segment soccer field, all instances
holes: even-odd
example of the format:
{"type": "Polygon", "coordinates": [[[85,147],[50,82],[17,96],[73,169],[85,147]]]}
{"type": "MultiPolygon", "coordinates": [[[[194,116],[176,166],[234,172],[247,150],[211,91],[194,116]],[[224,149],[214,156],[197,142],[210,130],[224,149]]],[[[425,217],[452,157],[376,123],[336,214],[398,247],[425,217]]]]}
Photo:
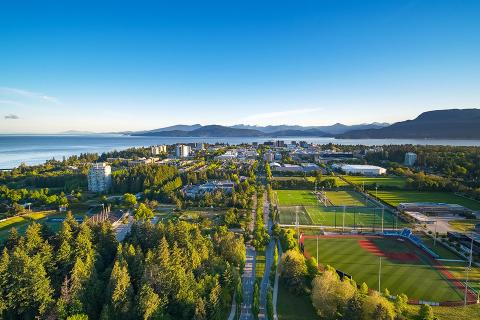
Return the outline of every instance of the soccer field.
{"type": "MultiPolygon", "coordinates": [[[[433,301],[451,301],[462,300],[463,294],[435,268],[430,263],[424,252],[410,244],[393,238],[354,236],[339,236],[329,237],[320,237],[318,241],[319,263],[323,265],[330,265],[354,278],[357,283],[365,282],[372,289],[378,290],[379,263],[382,256],[381,289],[388,288],[392,294],[406,293],[409,298],[433,301]]],[[[311,256],[316,256],[316,240],[312,237],[304,240],[306,253],[311,256]]]]}
{"type": "MultiPolygon", "coordinates": [[[[382,225],[382,212],[381,208],[351,207],[345,208],[345,215],[343,212],[343,208],[335,207],[317,207],[305,207],[312,224],[325,226],[342,227],[343,223],[345,227],[358,228],[370,228],[373,230],[380,230],[382,225]]],[[[407,225],[400,219],[397,219],[390,211],[386,210],[383,213],[383,222],[384,228],[401,228],[407,225]]]]}
{"type": "MultiPolygon", "coordinates": [[[[400,203],[407,202],[438,202],[443,203],[458,204],[468,208],[472,210],[480,210],[480,202],[455,195],[456,194],[445,192],[430,192],[408,191],[378,191],[378,198],[395,207],[400,203]]],[[[375,191],[370,194],[375,195],[375,191]]]]}
{"type": "Polygon", "coordinates": [[[324,193],[333,206],[366,206],[366,200],[359,193],[351,191],[327,191],[324,193]]]}
{"type": "Polygon", "coordinates": [[[312,191],[306,190],[276,190],[278,198],[279,206],[286,206],[317,205],[318,201],[312,191]]]}
{"type": "Polygon", "coordinates": [[[353,184],[360,186],[365,185],[365,188],[370,190],[375,189],[375,186],[378,186],[379,188],[386,187],[391,187],[404,188],[406,184],[406,179],[402,177],[390,176],[377,177],[355,176],[351,176],[345,175],[347,176],[342,176],[344,179],[353,184]]]}

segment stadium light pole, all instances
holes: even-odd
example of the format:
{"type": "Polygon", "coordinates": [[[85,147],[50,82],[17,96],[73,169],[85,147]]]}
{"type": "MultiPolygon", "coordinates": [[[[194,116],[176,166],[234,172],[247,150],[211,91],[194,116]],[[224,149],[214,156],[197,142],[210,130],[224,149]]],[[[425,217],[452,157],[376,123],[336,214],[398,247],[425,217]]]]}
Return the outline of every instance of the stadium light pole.
{"type": "Polygon", "coordinates": [[[436,246],[437,236],[437,219],[435,219],[435,225],[434,240],[434,246],[436,246]]]}
{"type": "Polygon", "coordinates": [[[382,234],[384,231],[384,208],[382,205],[382,219],[381,223],[383,224],[381,224],[382,234]]]}
{"type": "Polygon", "coordinates": [[[318,263],[318,239],[319,235],[317,235],[316,240],[316,253],[317,265],[318,263]]]}
{"type": "Polygon", "coordinates": [[[343,206],[343,210],[342,225],[342,233],[344,232],[345,218],[345,205],[343,206]]]}

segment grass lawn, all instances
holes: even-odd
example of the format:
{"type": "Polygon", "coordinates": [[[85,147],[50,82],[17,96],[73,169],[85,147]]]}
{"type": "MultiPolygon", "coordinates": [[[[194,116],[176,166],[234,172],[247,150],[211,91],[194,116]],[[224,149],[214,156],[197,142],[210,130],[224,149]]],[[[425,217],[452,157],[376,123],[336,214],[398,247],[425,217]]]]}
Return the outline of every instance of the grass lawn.
{"type": "Polygon", "coordinates": [[[437,241],[436,245],[435,242],[433,238],[423,233],[419,233],[421,234],[414,234],[419,237],[420,237],[423,243],[433,251],[440,256],[441,259],[464,259],[446,247],[441,244],[439,239],[437,236],[437,241]]]}
{"type": "Polygon", "coordinates": [[[474,219],[464,219],[462,220],[451,220],[448,222],[452,228],[453,228],[458,231],[465,232],[469,232],[474,230],[476,224],[480,223],[480,220],[474,219]]]}
{"type": "Polygon", "coordinates": [[[305,190],[277,190],[275,191],[277,194],[280,207],[281,206],[287,206],[308,205],[317,205],[318,201],[315,196],[311,191],[305,190]]]}
{"type": "Polygon", "coordinates": [[[279,281],[279,285],[277,305],[277,309],[278,319],[283,320],[314,320],[319,318],[311,302],[309,295],[305,295],[299,296],[293,294],[289,292],[285,286],[282,281],[279,281]]]}
{"type": "MultiPolygon", "coordinates": [[[[469,199],[456,195],[452,193],[444,192],[430,192],[408,191],[378,191],[378,197],[382,200],[391,205],[396,207],[399,203],[408,202],[439,202],[444,203],[457,204],[462,205],[472,210],[480,210],[480,202],[469,199]]],[[[371,192],[372,195],[375,195],[375,192],[371,192]]]]}
{"type": "MultiPolygon", "coordinates": [[[[319,238],[319,262],[324,265],[330,265],[352,276],[359,283],[365,282],[370,288],[377,289],[378,285],[379,255],[368,250],[364,249],[364,241],[371,243],[385,255],[382,260],[382,289],[387,288],[394,294],[406,293],[410,298],[434,301],[460,300],[464,297],[455,289],[450,282],[445,280],[439,272],[431,267],[424,259],[424,255],[419,250],[405,242],[401,242],[393,238],[367,238],[363,237],[349,238],[319,238]],[[419,258],[397,258],[415,252],[419,258]]],[[[305,239],[305,250],[312,253],[316,252],[316,239],[305,239]]]]}
{"type": "Polygon", "coordinates": [[[258,279],[261,281],[264,275],[265,271],[265,266],[266,262],[265,251],[263,250],[261,251],[257,251],[256,256],[256,262],[255,267],[256,279],[258,279]]]}
{"type": "Polygon", "coordinates": [[[355,176],[350,176],[346,175],[342,177],[349,182],[353,184],[361,186],[364,184],[366,189],[374,190],[376,184],[380,189],[383,187],[393,187],[404,188],[406,184],[406,179],[402,177],[392,176],[377,177],[355,176]]]}
{"type": "MultiPolygon", "coordinates": [[[[440,320],[445,320],[468,319],[480,319],[480,305],[469,305],[465,307],[433,307],[434,315],[440,320]]],[[[410,315],[417,315],[421,306],[413,305],[409,305],[407,309],[410,315]]],[[[408,319],[417,320],[415,316],[411,317],[408,317],[408,319]]]]}
{"type": "Polygon", "coordinates": [[[358,193],[351,191],[326,191],[325,193],[328,199],[332,204],[334,206],[365,206],[365,199],[358,193]]]}
{"type": "MultiPolygon", "coordinates": [[[[366,227],[378,230],[381,226],[382,220],[382,212],[381,208],[349,207],[345,209],[345,227],[366,227]]],[[[311,219],[313,224],[327,226],[334,226],[341,227],[343,223],[343,209],[341,208],[325,207],[318,206],[314,207],[305,207],[308,214],[311,219]]],[[[395,216],[387,210],[385,210],[383,216],[384,228],[394,228],[396,223],[399,228],[407,225],[400,219],[396,220],[395,216]]]]}

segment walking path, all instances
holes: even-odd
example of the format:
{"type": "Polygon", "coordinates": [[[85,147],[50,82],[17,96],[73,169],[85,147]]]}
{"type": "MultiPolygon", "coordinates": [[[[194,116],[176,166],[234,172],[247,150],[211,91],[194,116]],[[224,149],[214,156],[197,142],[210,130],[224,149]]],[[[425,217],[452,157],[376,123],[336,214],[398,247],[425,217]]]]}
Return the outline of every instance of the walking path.
{"type": "MultiPolygon", "coordinates": [[[[255,268],[256,254],[255,249],[250,245],[246,245],[246,261],[242,276],[243,296],[243,300],[241,305],[241,309],[240,320],[248,320],[253,319],[253,317],[251,309],[253,301],[253,296],[255,277],[255,268]]],[[[253,233],[255,222],[257,199],[258,198],[254,197],[254,204],[253,208],[251,212],[251,219],[250,223],[248,227],[250,233],[253,233]]]]}
{"type": "Polygon", "coordinates": [[[281,262],[282,250],[280,243],[278,243],[278,262],[276,270],[274,285],[273,292],[273,306],[274,320],[278,320],[277,309],[278,294],[279,280],[279,274],[280,266],[281,262]]]}
{"type": "Polygon", "coordinates": [[[236,293],[234,293],[232,301],[231,310],[229,315],[228,320],[233,320],[235,319],[236,309],[237,309],[236,306],[236,293]]]}
{"type": "MultiPolygon", "coordinates": [[[[259,319],[267,319],[267,310],[266,299],[269,285],[270,281],[270,273],[273,262],[274,249],[275,245],[275,240],[271,237],[270,241],[267,247],[265,254],[265,269],[263,277],[261,282],[260,289],[260,298],[259,319]]],[[[273,224],[271,219],[269,216],[269,202],[265,191],[264,200],[264,220],[270,237],[273,224]]]]}

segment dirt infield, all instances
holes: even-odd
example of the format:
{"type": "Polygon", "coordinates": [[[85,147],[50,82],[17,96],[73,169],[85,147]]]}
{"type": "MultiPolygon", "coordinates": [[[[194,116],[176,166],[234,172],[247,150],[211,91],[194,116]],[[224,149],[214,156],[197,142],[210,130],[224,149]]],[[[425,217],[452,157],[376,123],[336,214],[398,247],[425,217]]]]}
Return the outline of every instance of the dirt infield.
{"type": "Polygon", "coordinates": [[[384,257],[401,262],[414,262],[419,261],[419,260],[418,256],[414,253],[407,253],[389,252],[385,252],[379,248],[378,249],[377,245],[368,239],[364,240],[359,240],[359,243],[362,248],[371,253],[377,256],[384,257]]]}

